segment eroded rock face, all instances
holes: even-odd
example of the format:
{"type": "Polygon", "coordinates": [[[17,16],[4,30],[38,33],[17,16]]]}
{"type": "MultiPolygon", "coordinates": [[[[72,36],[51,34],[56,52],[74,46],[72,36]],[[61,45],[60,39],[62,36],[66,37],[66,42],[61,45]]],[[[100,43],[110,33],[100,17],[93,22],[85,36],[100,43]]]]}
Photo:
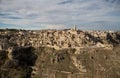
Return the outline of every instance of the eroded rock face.
{"type": "Polygon", "coordinates": [[[106,31],[108,32],[98,31],[90,31],[70,30],[48,30],[34,31],[12,30],[8,30],[6,34],[6,30],[2,31],[0,31],[0,78],[119,78],[120,76],[120,56],[120,32],[114,32],[106,31]]]}
{"type": "Polygon", "coordinates": [[[78,49],[73,48],[57,50],[53,48],[47,47],[42,47],[42,46],[33,50],[32,49],[31,47],[25,47],[13,48],[15,49],[11,52],[12,54],[12,59],[10,59],[7,57],[8,52],[0,52],[1,57],[0,60],[4,60],[0,65],[1,66],[0,73],[1,78],[47,78],[45,77],[50,78],[119,78],[120,76],[120,67],[119,69],[120,62],[119,64],[120,56],[120,46],[115,47],[112,49],[93,48],[86,48],[78,49]],[[116,72],[118,73],[115,73],[116,72]]]}
{"type": "Polygon", "coordinates": [[[120,46],[118,47],[117,47],[112,50],[97,48],[99,49],[93,48],[95,49],[88,48],[84,49],[80,49],[77,53],[76,55],[76,49],[68,49],[56,50],[52,48],[46,47],[41,47],[37,49],[38,60],[37,58],[36,62],[34,67],[33,65],[33,70],[31,76],[33,78],[67,78],[116,78],[120,77],[120,72],[119,63],[120,55],[119,50],[120,52],[120,46]],[[115,73],[116,72],[118,73],[115,73]]]}
{"type": "Polygon", "coordinates": [[[4,57],[2,55],[3,52],[1,52],[0,51],[1,56],[4,61],[1,65],[0,74],[0,78],[30,78],[31,73],[32,71],[31,66],[33,66],[37,58],[37,54],[36,56],[34,52],[33,53],[34,49],[33,47],[14,47],[10,49],[9,48],[8,52],[4,52],[5,53],[7,54],[4,54],[4,57]]]}
{"type": "Polygon", "coordinates": [[[37,51],[38,59],[36,61],[35,66],[32,68],[34,69],[31,76],[33,77],[31,78],[46,78],[44,77],[53,78],[63,78],[61,77],[65,78],[64,77],[66,78],[67,76],[67,74],[76,73],[80,72],[79,71],[76,67],[72,62],[73,60],[71,58],[70,54],[75,51],[74,49],[70,49],[56,50],[54,48],[44,47],[40,47],[40,49],[39,47],[37,51]],[[56,77],[55,75],[56,73],[56,77]]]}
{"type": "Polygon", "coordinates": [[[37,55],[34,54],[33,51],[34,48],[29,46],[27,47],[14,47],[9,49],[11,50],[8,50],[8,59],[19,64],[20,65],[26,65],[30,66],[34,65],[35,60],[37,59],[37,55]]]}

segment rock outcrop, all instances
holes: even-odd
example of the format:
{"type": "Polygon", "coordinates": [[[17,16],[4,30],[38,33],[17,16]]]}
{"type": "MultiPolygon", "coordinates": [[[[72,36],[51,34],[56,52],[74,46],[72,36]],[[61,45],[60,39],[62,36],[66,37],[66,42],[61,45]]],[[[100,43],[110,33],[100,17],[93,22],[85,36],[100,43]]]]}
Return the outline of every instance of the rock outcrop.
{"type": "Polygon", "coordinates": [[[73,29],[75,30],[68,30],[70,29],[62,30],[41,30],[37,31],[29,30],[12,30],[6,29],[8,30],[0,30],[0,78],[119,78],[120,76],[120,66],[119,68],[120,62],[120,36],[120,32],[116,31],[84,31],[73,29]]]}
{"type": "Polygon", "coordinates": [[[1,51],[0,54],[0,68],[1,66],[0,71],[0,78],[30,78],[31,76],[30,77],[32,70],[31,66],[34,66],[35,62],[37,58],[37,54],[36,56],[34,52],[33,54],[33,47],[14,47],[9,49],[7,50],[9,51],[1,51]]]}

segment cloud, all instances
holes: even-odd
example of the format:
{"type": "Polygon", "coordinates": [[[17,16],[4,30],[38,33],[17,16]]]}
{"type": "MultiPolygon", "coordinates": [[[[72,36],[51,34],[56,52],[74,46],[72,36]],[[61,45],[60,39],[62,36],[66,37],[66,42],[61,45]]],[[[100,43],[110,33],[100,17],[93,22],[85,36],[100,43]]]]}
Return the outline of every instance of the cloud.
{"type": "Polygon", "coordinates": [[[120,0],[105,0],[106,2],[113,3],[118,3],[119,5],[120,1],[120,0]]]}
{"type": "MultiPolygon", "coordinates": [[[[18,25],[22,24],[23,25],[31,25],[48,24],[54,24],[70,25],[70,26],[74,24],[81,25],[101,25],[101,23],[97,21],[105,21],[103,22],[102,23],[103,25],[111,24],[118,25],[118,24],[120,21],[120,13],[119,15],[120,9],[120,0],[53,0],[55,1],[47,0],[23,0],[25,1],[19,0],[2,0],[0,3],[0,22],[8,24],[13,24],[18,25]]],[[[48,25],[47,26],[48,28],[52,28],[53,27],[48,27],[48,25]]],[[[54,27],[56,27],[58,26],[54,25],[54,27]]],[[[59,28],[60,28],[60,26],[58,27],[59,28]]],[[[62,26],[61,27],[62,29],[62,26]]]]}
{"type": "Polygon", "coordinates": [[[63,1],[57,4],[65,4],[72,3],[74,1],[72,0],[67,0],[63,1]]]}

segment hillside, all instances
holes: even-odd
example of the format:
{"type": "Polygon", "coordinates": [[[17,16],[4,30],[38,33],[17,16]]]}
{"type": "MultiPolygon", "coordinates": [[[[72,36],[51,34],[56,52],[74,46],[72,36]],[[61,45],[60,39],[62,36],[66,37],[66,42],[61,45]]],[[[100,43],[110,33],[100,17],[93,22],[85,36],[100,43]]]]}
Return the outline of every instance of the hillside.
{"type": "Polygon", "coordinates": [[[118,31],[85,31],[73,29],[57,30],[25,30],[5,29],[1,29],[0,32],[0,78],[119,78],[120,76],[120,56],[120,32],[118,31]]]}

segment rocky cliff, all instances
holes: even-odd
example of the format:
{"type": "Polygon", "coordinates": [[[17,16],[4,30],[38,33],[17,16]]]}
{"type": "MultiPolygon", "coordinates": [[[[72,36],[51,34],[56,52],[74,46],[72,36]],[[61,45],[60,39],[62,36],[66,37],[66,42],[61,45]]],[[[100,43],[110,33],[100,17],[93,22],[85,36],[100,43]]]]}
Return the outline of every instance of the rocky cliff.
{"type": "Polygon", "coordinates": [[[5,30],[0,30],[0,78],[119,78],[120,76],[120,56],[120,32],[118,31],[91,31],[71,30],[68,29],[64,30],[42,30],[38,31],[26,30],[3,29],[5,30]]]}

